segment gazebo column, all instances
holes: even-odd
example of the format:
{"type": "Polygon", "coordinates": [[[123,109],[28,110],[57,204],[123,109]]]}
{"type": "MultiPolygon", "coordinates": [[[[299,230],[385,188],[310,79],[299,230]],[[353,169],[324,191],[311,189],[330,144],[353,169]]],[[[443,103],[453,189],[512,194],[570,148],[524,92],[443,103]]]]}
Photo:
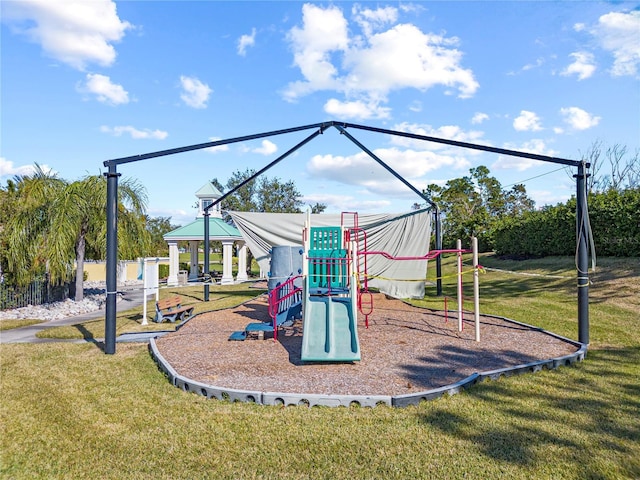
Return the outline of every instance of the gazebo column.
{"type": "Polygon", "coordinates": [[[189,241],[190,259],[190,267],[188,281],[197,281],[199,276],[198,253],[198,247],[199,241],[189,241]]]}
{"type": "Polygon", "coordinates": [[[233,243],[235,243],[231,240],[222,240],[223,252],[223,274],[221,280],[221,284],[233,284],[234,280],[232,274],[233,243]]]}
{"type": "Polygon", "coordinates": [[[178,245],[177,241],[168,241],[169,251],[169,276],[167,280],[167,286],[174,286],[178,285],[179,260],[179,256],[178,245]]]}
{"type": "Polygon", "coordinates": [[[236,280],[238,282],[244,282],[248,280],[247,269],[247,246],[245,242],[238,242],[238,270],[236,280]]]}

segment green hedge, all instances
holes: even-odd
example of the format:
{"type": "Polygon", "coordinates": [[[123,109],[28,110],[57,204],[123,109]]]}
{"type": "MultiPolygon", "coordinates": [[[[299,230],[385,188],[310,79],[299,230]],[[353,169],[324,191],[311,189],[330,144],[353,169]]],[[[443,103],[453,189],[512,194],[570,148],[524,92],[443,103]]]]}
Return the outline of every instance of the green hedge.
{"type": "MultiPolygon", "coordinates": [[[[493,235],[496,254],[503,256],[524,257],[533,257],[553,255],[574,255],[576,246],[576,223],[575,212],[576,202],[574,198],[565,203],[524,214],[520,216],[502,220],[494,230],[493,235]]],[[[614,190],[589,195],[589,215],[597,255],[608,256],[640,256],[640,187],[619,192],[614,190]]]]}

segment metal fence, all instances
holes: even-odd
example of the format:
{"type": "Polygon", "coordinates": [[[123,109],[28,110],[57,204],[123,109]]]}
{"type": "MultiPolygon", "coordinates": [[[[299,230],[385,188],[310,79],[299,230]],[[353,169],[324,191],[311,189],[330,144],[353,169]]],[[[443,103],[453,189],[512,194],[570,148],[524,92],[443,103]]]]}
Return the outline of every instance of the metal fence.
{"type": "Polygon", "coordinates": [[[33,282],[25,287],[20,287],[10,286],[0,282],[0,310],[3,310],[24,307],[28,305],[40,305],[64,300],[69,298],[69,283],[57,286],[52,286],[49,281],[41,280],[33,282]]]}

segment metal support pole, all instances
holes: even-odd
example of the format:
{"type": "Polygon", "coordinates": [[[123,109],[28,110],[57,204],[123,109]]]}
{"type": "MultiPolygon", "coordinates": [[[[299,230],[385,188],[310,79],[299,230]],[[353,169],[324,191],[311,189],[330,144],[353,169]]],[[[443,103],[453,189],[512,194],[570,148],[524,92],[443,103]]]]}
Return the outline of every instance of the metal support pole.
{"type": "MultiPolygon", "coordinates": [[[[441,220],[440,210],[436,207],[434,211],[435,223],[436,250],[442,250],[442,243],[441,220]]],[[[442,256],[438,255],[436,258],[436,292],[437,296],[442,296],[442,256]]]]}
{"type": "MultiPolygon", "coordinates": [[[[362,150],[390,173],[397,179],[406,186],[422,198],[433,208],[436,221],[436,250],[442,250],[442,245],[440,215],[437,205],[428,197],[405,179],[360,142],[356,139],[341,126],[334,124],[333,126],[362,150]]],[[[437,295],[442,296],[441,265],[441,260],[439,255],[436,259],[437,287],[437,295]]]]}
{"type": "Polygon", "coordinates": [[[462,263],[462,243],[461,239],[457,239],[456,249],[458,250],[457,257],[457,298],[458,320],[458,330],[459,332],[463,331],[463,296],[462,263]]]}
{"type": "Polygon", "coordinates": [[[585,164],[581,163],[578,167],[578,175],[575,174],[577,190],[576,196],[577,200],[576,205],[576,233],[577,251],[576,256],[577,278],[578,312],[578,340],[584,344],[589,344],[589,288],[588,259],[588,243],[587,200],[586,181],[587,177],[585,164]]]}
{"type": "Polygon", "coordinates": [[[106,207],[107,219],[107,233],[106,238],[107,242],[106,261],[106,298],[105,321],[105,341],[104,354],[114,354],[116,350],[115,344],[116,332],[117,269],[118,255],[117,230],[117,210],[118,188],[118,178],[120,175],[116,170],[116,165],[109,166],[108,173],[104,173],[107,179],[107,203],[106,207]]]}
{"type": "Polygon", "coordinates": [[[479,297],[479,283],[478,260],[478,242],[477,237],[473,236],[472,239],[473,267],[474,268],[473,277],[474,305],[474,314],[475,336],[475,341],[478,342],[480,341],[480,320],[479,297]]]}
{"type": "Polygon", "coordinates": [[[210,218],[210,214],[208,210],[204,210],[204,264],[203,273],[205,281],[204,288],[204,301],[207,302],[209,301],[209,286],[208,279],[210,271],[210,266],[209,268],[210,260],[209,256],[210,246],[210,224],[209,222],[210,218]]]}

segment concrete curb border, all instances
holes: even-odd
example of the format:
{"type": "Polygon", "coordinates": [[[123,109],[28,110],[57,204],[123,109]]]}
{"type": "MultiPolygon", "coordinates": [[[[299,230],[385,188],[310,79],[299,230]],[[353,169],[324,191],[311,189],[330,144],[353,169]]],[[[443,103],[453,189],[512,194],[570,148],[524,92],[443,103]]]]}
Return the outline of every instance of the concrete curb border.
{"type": "Polygon", "coordinates": [[[492,315],[484,316],[499,319],[541,332],[578,347],[577,351],[569,355],[483,372],[475,373],[453,384],[421,392],[396,396],[378,395],[338,395],[265,392],[224,388],[206,384],[179,375],[160,353],[154,337],[149,339],[149,347],[151,355],[161,371],[166,374],[171,384],[185,391],[202,395],[206,397],[235,402],[244,402],[275,406],[301,406],[350,407],[355,406],[372,408],[379,405],[386,405],[396,407],[405,407],[418,404],[423,401],[435,400],[446,394],[454,395],[480,382],[488,380],[498,380],[502,377],[536,372],[546,369],[556,369],[562,366],[569,366],[585,359],[588,346],[537,327],[532,326],[504,317],[492,315]]]}

